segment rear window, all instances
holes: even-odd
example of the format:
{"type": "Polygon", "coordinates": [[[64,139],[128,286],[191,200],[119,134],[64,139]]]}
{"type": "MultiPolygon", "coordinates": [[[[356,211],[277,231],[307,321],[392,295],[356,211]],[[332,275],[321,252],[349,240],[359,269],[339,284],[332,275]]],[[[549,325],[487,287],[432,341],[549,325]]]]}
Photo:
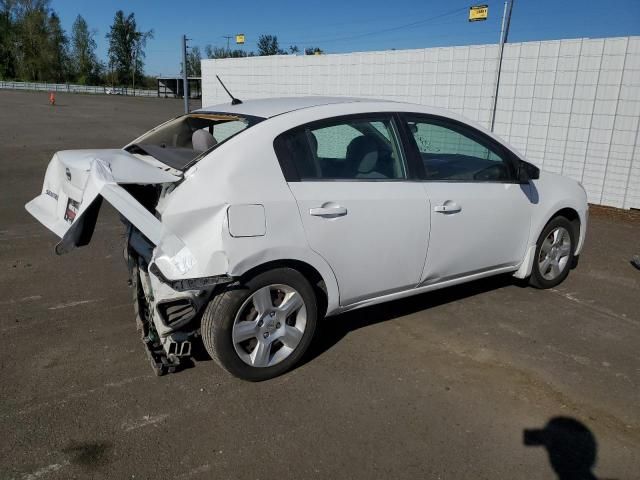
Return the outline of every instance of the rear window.
{"type": "Polygon", "coordinates": [[[263,120],[263,118],[233,114],[212,112],[196,112],[179,117],[155,128],[138,139],[136,143],[127,147],[127,151],[137,154],[148,155],[173,168],[184,171],[206,154],[232,137],[263,120]]]}

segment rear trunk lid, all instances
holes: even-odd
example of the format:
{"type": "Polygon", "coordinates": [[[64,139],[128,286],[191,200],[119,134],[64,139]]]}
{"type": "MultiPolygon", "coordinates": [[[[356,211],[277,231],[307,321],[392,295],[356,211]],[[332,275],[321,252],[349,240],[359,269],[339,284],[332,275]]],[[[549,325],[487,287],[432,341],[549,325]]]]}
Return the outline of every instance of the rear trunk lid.
{"type": "Polygon", "coordinates": [[[107,149],[103,150],[72,150],[56,152],[48,166],[41,194],[25,205],[28,212],[62,239],[56,247],[56,253],[61,254],[75,247],[87,244],[91,238],[101,203],[103,198],[109,202],[155,244],[159,241],[162,229],[160,221],[123,188],[118,184],[134,184],[149,185],[175,183],[181,180],[182,174],[150,157],[135,155],[119,149],[107,149]]]}

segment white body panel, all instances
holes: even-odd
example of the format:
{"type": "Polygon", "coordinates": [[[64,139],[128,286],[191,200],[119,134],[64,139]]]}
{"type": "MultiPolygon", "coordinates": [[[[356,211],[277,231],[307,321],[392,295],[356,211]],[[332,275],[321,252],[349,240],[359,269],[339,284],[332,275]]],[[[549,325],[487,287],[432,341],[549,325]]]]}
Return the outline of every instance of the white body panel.
{"type": "Polygon", "coordinates": [[[297,182],[288,184],[297,200],[302,221],[310,247],[325,259],[332,268],[340,286],[340,304],[344,306],[364,299],[414,287],[418,283],[426,254],[429,235],[429,210],[423,188],[419,183],[397,182],[337,182],[297,182]],[[328,208],[329,216],[314,215],[313,209],[328,208]],[[343,209],[336,217],[332,214],[331,209],[343,209]]]}
{"type": "Polygon", "coordinates": [[[421,284],[431,284],[474,273],[478,273],[493,269],[507,267],[517,267],[521,262],[529,242],[530,217],[531,203],[529,196],[529,185],[506,183],[452,183],[432,181],[424,183],[424,187],[430,200],[432,208],[431,219],[431,233],[427,260],[421,280],[421,284]],[[455,211],[437,211],[442,206],[454,207],[455,211]]]}
{"type": "Polygon", "coordinates": [[[534,259],[535,245],[540,234],[551,217],[556,213],[564,209],[574,210],[578,214],[580,221],[580,230],[574,254],[579,255],[584,245],[588,220],[588,210],[587,195],[584,189],[578,182],[563,176],[542,171],[539,179],[530,181],[532,202],[531,211],[531,229],[529,237],[529,246],[521,264],[515,276],[519,278],[525,278],[530,275],[534,259]]]}

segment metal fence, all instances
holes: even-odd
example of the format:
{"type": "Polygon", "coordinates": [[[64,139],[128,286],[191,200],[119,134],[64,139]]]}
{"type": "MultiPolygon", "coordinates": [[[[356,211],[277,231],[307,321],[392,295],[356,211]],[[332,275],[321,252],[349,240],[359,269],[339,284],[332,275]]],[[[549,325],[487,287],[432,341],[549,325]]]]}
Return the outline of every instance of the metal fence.
{"type": "Polygon", "coordinates": [[[124,87],[96,86],[69,84],[46,83],[40,82],[28,82],[0,81],[0,89],[43,91],[94,94],[109,94],[135,96],[148,97],[158,97],[157,90],[135,89],[124,87]]]}
{"type": "MultiPolygon", "coordinates": [[[[543,169],[573,177],[584,185],[591,203],[626,208],[640,208],[640,139],[638,134],[640,114],[640,36],[597,39],[573,39],[507,44],[505,50],[496,114],[495,131],[543,169]]],[[[228,97],[214,77],[218,74],[236,97],[243,99],[280,96],[310,95],[353,96],[391,99],[447,108],[489,127],[495,86],[498,45],[469,46],[309,56],[281,56],[202,60],[203,106],[228,102],[228,97]]]]}

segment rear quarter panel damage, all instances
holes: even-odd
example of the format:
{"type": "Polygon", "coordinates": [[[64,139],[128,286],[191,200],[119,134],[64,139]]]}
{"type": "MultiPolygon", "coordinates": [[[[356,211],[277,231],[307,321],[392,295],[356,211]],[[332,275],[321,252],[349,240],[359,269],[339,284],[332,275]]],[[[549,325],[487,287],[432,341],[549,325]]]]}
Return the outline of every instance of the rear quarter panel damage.
{"type": "MultiPolygon", "coordinates": [[[[270,122],[262,122],[222,144],[188,171],[183,182],[170,194],[161,211],[162,222],[169,231],[177,232],[196,260],[195,266],[188,274],[191,278],[227,274],[238,278],[252,269],[268,262],[294,260],[306,263],[316,269],[325,281],[330,306],[338,307],[338,289],[334,274],[326,262],[309,248],[295,200],[283,176],[271,142],[279,131],[270,126],[270,122]]],[[[161,267],[162,272],[171,279],[184,278],[183,273],[166,271],[161,267]]],[[[160,244],[155,257],[161,258],[163,248],[160,244]]]]}

